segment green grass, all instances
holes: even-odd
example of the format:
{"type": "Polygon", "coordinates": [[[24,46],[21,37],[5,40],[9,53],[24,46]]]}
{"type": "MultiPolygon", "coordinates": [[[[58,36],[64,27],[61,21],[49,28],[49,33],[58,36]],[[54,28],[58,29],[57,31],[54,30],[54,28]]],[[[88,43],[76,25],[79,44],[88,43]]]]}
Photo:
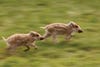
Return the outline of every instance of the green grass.
{"type": "Polygon", "coordinates": [[[83,28],[84,32],[85,33],[79,34],[75,34],[71,41],[64,41],[63,37],[59,38],[59,43],[56,44],[56,45],[52,43],[53,42],[49,39],[48,39],[44,41],[37,41],[36,45],[37,44],[39,48],[40,49],[36,50],[33,48],[28,52],[24,52],[22,51],[26,48],[22,47],[18,48],[18,49],[14,55],[7,55],[5,51],[6,45],[4,41],[0,38],[0,67],[22,67],[20,66],[27,67],[100,67],[100,18],[100,0],[0,0],[0,37],[2,36],[8,37],[9,36],[15,33],[28,33],[28,32],[33,30],[37,31],[42,34],[44,34],[44,30],[39,28],[42,26],[46,26],[44,25],[56,22],[66,23],[69,21],[74,21],[76,22],[83,28]]]}

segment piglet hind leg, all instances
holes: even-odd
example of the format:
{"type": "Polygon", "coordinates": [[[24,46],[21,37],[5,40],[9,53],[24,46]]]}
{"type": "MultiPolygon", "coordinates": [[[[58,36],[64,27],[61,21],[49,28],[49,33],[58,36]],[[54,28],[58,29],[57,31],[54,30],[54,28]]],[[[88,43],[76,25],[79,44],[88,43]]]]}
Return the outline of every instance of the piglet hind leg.
{"type": "Polygon", "coordinates": [[[15,46],[8,46],[6,49],[7,54],[14,54],[17,47],[18,46],[13,45],[15,46]]]}
{"type": "Polygon", "coordinates": [[[46,32],[43,36],[45,39],[51,36],[51,33],[50,32],[46,32]]]}
{"type": "Polygon", "coordinates": [[[52,39],[54,44],[58,43],[57,36],[55,33],[53,36],[52,34],[52,39]]]}

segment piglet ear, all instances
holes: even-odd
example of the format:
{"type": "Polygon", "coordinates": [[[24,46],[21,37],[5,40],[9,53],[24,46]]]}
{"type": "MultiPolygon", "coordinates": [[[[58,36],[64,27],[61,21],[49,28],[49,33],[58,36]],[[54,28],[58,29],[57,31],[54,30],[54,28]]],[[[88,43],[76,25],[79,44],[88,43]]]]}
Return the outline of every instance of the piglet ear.
{"type": "Polygon", "coordinates": [[[66,25],[71,25],[75,22],[71,21],[68,21],[70,22],[66,25]]]}
{"type": "Polygon", "coordinates": [[[75,24],[75,22],[73,21],[69,21],[70,24],[75,24]]]}
{"type": "Polygon", "coordinates": [[[30,34],[32,36],[36,35],[35,34],[35,32],[34,31],[30,31],[29,35],[30,34]]]}
{"type": "Polygon", "coordinates": [[[69,22],[67,25],[73,27],[75,23],[76,22],[70,21],[69,22]]]}

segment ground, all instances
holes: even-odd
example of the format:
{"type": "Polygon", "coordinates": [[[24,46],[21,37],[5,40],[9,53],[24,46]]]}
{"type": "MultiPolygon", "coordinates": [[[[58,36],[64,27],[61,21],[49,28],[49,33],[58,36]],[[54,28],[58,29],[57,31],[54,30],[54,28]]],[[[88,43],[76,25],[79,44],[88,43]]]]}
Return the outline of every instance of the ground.
{"type": "Polygon", "coordinates": [[[22,67],[20,66],[27,67],[100,67],[100,18],[100,0],[0,0],[0,67],[22,67]],[[63,37],[62,36],[58,38],[59,42],[60,43],[55,44],[51,42],[53,41],[49,38],[47,40],[43,41],[37,41],[36,44],[38,45],[39,49],[35,50],[34,48],[31,48],[31,50],[27,52],[23,52],[23,51],[25,48],[26,47],[21,47],[17,49],[16,53],[13,55],[7,55],[5,50],[6,46],[5,42],[2,40],[1,36],[7,37],[15,33],[27,33],[30,31],[34,30],[42,34],[43,35],[44,34],[44,30],[39,27],[52,23],[60,22],[61,23],[67,23],[70,21],[74,21],[81,26],[84,31],[84,33],[78,34],[80,33],[76,33],[70,41],[65,41],[63,37]]]}

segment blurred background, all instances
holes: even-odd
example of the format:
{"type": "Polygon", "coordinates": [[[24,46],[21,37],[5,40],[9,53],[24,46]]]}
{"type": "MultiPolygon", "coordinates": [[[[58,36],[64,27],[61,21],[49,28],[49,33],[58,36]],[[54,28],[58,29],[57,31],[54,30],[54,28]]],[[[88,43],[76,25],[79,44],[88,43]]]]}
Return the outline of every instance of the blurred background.
{"type": "Polygon", "coordinates": [[[100,0],[0,0],[0,67],[22,67],[20,66],[29,67],[100,67],[100,0]],[[42,34],[43,35],[44,34],[44,30],[39,28],[42,26],[44,26],[51,23],[68,23],[69,21],[73,21],[80,25],[84,31],[84,33],[80,34],[75,34],[71,41],[65,41],[63,37],[58,37],[59,43],[56,44],[52,43],[51,39],[48,39],[44,41],[37,41],[36,45],[37,44],[39,48],[40,49],[36,50],[33,48],[28,52],[27,53],[23,52],[23,49],[25,49],[25,47],[21,47],[17,49],[16,53],[13,55],[6,55],[5,53],[6,43],[2,40],[1,36],[7,37],[15,33],[27,33],[30,31],[34,30],[42,34]]]}

